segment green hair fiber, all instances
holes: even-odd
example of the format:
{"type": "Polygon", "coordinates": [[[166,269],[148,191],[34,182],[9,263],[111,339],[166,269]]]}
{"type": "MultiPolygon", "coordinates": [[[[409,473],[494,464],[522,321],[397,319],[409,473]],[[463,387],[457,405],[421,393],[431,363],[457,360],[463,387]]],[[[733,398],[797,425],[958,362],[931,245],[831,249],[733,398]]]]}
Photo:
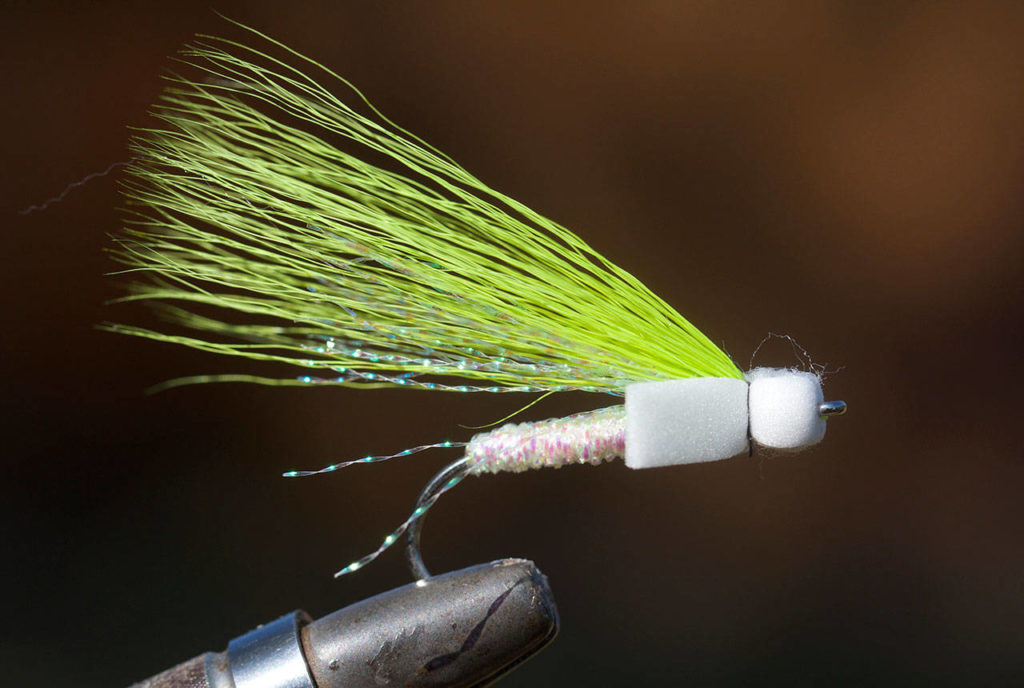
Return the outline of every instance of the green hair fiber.
{"type": "Polygon", "coordinates": [[[256,31],[248,29],[268,51],[220,38],[200,37],[180,55],[192,77],[174,75],[153,112],[159,125],[139,130],[132,143],[134,160],[124,185],[130,216],[113,254],[138,278],[125,300],[157,302],[164,316],[181,328],[171,333],[122,324],[110,327],[124,333],[248,359],[288,363],[306,369],[296,378],[275,379],[245,375],[191,377],[184,382],[241,380],[269,384],[333,384],[357,387],[400,387],[462,391],[594,391],[621,395],[627,382],[698,377],[742,378],[742,372],[709,339],[632,275],[600,255],[574,233],[483,183],[446,155],[384,118],[352,85],[328,69],[256,31]]]}

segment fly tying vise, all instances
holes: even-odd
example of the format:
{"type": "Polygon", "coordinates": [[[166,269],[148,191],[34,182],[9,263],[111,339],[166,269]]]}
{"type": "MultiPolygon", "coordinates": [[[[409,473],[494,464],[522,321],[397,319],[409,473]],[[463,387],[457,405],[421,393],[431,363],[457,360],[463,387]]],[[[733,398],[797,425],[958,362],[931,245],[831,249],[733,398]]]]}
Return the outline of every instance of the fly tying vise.
{"type": "Polygon", "coordinates": [[[701,332],[633,276],[605,258],[570,231],[484,184],[443,153],[383,117],[348,81],[259,32],[242,27],[285,55],[280,59],[237,42],[202,36],[180,56],[200,77],[174,77],[153,111],[162,124],[138,132],[131,145],[135,157],[123,186],[131,214],[113,255],[132,272],[147,275],[123,301],[153,301],[184,333],[110,324],[110,330],[253,360],[293,364],[309,372],[291,380],[244,375],[203,376],[171,382],[241,381],[274,385],[335,385],[362,388],[398,387],[455,392],[529,392],[590,391],[624,398],[624,404],[533,423],[510,423],[462,442],[446,442],[284,475],[310,475],[402,456],[435,447],[460,447],[465,454],[428,484],[410,517],[372,553],[342,569],[337,576],[362,568],[408,531],[408,556],[416,578],[428,578],[417,543],[426,509],[466,475],[622,459],[633,469],[725,459],[759,446],[791,452],[823,438],[827,417],[845,412],[844,402],[824,402],[820,376],[799,370],[758,368],[745,373],[701,332]],[[306,73],[313,70],[353,93],[363,115],[306,73]],[[455,377],[474,384],[450,384],[455,377]]]}

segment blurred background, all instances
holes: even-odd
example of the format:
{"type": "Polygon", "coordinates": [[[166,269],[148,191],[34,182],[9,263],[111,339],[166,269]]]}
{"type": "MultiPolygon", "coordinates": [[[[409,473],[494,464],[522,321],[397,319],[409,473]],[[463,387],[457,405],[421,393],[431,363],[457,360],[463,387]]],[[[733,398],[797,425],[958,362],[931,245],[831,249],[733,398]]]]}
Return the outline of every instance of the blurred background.
{"type": "MultiPolygon", "coordinates": [[[[634,472],[620,464],[470,479],[439,501],[425,528],[426,563],[437,573],[509,555],[532,558],[549,577],[562,613],[563,631],[552,647],[510,676],[502,686],[1019,685],[1024,678],[1024,458],[1019,437],[1024,183],[1024,7],[1018,3],[393,2],[221,2],[216,9],[273,35],[352,79],[389,117],[443,149],[484,180],[572,229],[679,309],[743,366],[767,332],[789,334],[832,371],[825,395],[851,405],[821,445],[801,454],[634,472]]],[[[115,174],[81,187],[44,212],[19,217],[17,211],[59,193],[69,183],[126,157],[127,126],[145,124],[170,56],[196,31],[241,36],[202,2],[10,2],[0,8],[2,107],[2,443],[0,588],[6,592],[0,663],[10,686],[123,687],[299,606],[317,616],[410,580],[399,548],[356,575],[335,582],[331,572],[369,550],[406,515],[424,482],[457,454],[434,453],[308,480],[283,480],[280,472],[467,435],[524,404],[524,397],[208,385],[145,396],[147,386],[182,375],[248,371],[247,363],[96,331],[96,323],[117,318],[153,324],[142,311],[103,304],[124,286],[104,252],[121,223],[115,174]]],[[[564,415],[606,403],[606,397],[566,394],[533,406],[524,419],[564,415]]],[[[796,365],[788,344],[765,345],[758,364],[796,365]]]]}

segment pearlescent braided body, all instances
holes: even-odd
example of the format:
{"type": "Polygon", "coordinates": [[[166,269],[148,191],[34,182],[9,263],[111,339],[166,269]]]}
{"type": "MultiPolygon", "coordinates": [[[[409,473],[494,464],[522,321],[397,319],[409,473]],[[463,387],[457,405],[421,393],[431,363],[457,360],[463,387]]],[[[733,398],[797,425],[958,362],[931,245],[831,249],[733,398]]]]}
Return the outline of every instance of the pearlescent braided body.
{"type": "Polygon", "coordinates": [[[562,418],[556,418],[530,423],[509,423],[495,430],[474,436],[467,445],[465,455],[471,461],[473,473],[521,472],[532,469],[548,467],[558,468],[570,464],[596,464],[624,456],[625,446],[625,406],[618,405],[562,418]]]}

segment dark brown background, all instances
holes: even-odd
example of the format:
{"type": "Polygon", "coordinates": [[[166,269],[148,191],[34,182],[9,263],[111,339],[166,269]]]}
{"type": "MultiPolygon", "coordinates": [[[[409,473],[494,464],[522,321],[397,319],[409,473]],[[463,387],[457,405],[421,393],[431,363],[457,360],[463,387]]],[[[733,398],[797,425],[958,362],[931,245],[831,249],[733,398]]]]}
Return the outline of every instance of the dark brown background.
{"type": "MultiPolygon", "coordinates": [[[[1018,3],[741,3],[224,2],[217,9],[269,32],[351,78],[390,116],[448,152],[488,182],[562,222],[650,285],[744,364],[767,331],[788,333],[834,370],[827,394],[851,404],[820,447],[793,457],[633,472],[619,464],[469,480],[441,501],[426,526],[426,558],[438,572],[508,555],[532,557],[549,576],[563,615],[563,633],[549,650],[505,681],[508,686],[1012,685],[1024,679],[1024,569],[1020,379],[1022,223],[1024,219],[1024,8],[1018,3]]],[[[283,481],[280,471],[457,436],[517,408],[520,398],[207,385],[144,397],[147,385],[184,374],[243,371],[246,364],[98,332],[94,323],[128,314],[102,302],[120,292],[103,251],[119,223],[114,180],[95,181],[41,215],[14,214],[125,155],[126,125],[144,124],[169,56],[196,31],[231,33],[206,3],[6,3],[0,12],[3,94],[2,393],[4,630],[0,658],[5,685],[116,688],[299,606],[317,615],[409,580],[399,550],[339,583],[329,573],[371,547],[406,514],[421,485],[451,456],[428,455],[308,481],[283,481]]],[[[563,415],[595,404],[594,397],[567,395],[532,408],[529,418],[563,415]]],[[[794,364],[788,348],[774,344],[760,362],[794,364]]]]}

